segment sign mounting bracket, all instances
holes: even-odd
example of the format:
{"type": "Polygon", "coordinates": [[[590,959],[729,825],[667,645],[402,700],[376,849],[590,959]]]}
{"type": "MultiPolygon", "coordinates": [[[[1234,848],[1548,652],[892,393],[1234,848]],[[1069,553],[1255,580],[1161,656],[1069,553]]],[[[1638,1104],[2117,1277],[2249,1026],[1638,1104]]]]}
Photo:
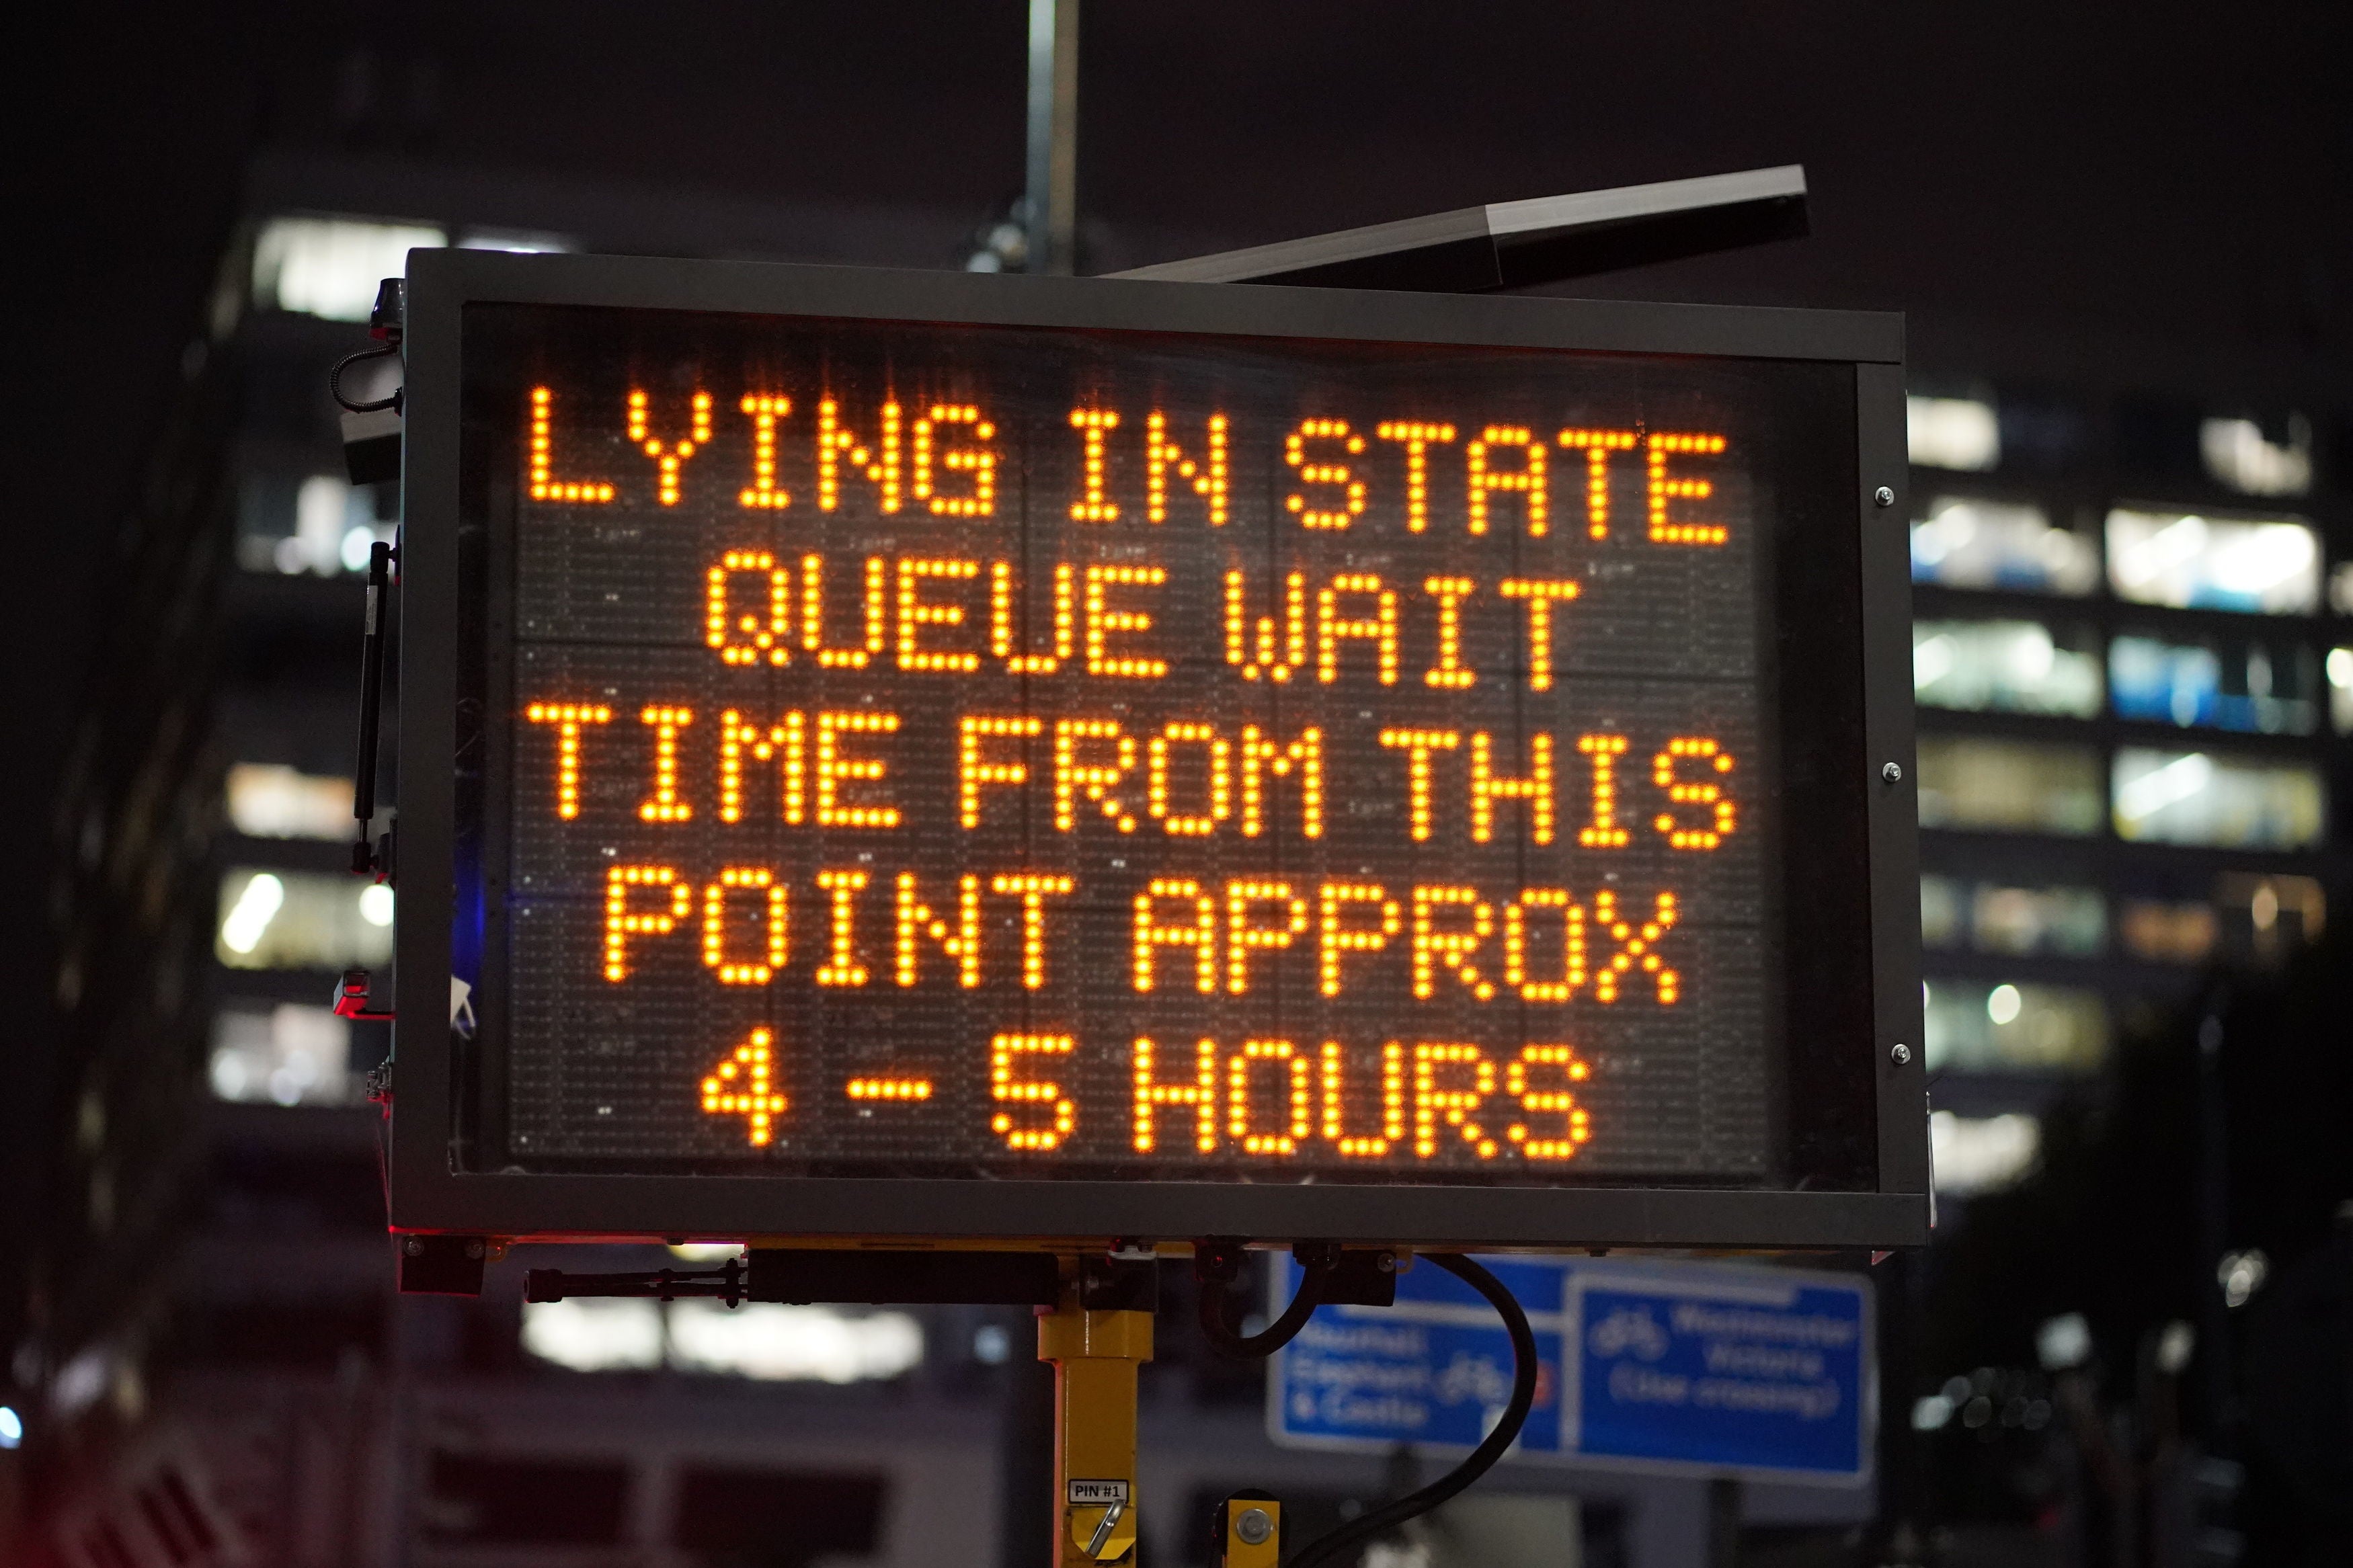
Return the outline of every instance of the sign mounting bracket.
{"type": "Polygon", "coordinates": [[[1737,173],[1481,205],[1125,270],[1109,276],[1145,280],[1264,283],[1457,293],[1526,288],[1753,245],[1805,237],[1810,231],[1803,165],[1791,164],[1737,173]]]}

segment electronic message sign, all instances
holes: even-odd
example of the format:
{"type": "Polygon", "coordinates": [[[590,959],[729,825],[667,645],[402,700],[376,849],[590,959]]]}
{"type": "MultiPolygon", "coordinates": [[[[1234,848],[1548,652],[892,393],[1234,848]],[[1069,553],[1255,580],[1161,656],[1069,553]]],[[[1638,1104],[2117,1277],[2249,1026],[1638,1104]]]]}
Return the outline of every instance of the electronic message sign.
{"type": "Polygon", "coordinates": [[[1892,319],[1264,289],[418,253],[410,288],[395,1225],[511,1234],[856,1234],[1030,1238],[1217,1234],[1422,1242],[1883,1242],[1915,1238],[1925,1209],[1918,1082],[1890,1052],[1917,1032],[1902,523],[1873,490],[1902,483],[1899,331],[1892,319]],[[472,1033],[445,1034],[434,1002],[451,976],[472,987],[472,1033]]]}

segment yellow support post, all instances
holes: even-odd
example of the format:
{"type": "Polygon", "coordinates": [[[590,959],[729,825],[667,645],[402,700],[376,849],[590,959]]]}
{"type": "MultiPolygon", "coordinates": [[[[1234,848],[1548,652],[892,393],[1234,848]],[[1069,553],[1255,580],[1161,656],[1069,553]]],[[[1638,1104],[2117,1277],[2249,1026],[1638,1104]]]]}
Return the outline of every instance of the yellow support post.
{"type": "Polygon", "coordinates": [[[1282,1539],[1280,1501],[1263,1491],[1247,1490],[1231,1495],[1217,1512],[1221,1552],[1218,1568],[1279,1568],[1282,1539]]]}
{"type": "Polygon", "coordinates": [[[1153,1354],[1153,1314],[1145,1310],[1088,1310],[1082,1304],[1082,1279],[1066,1277],[1059,1306],[1039,1320],[1039,1357],[1054,1367],[1056,1396],[1055,1500],[1057,1568],[1087,1568],[1131,1560],[1136,1544],[1137,1367],[1153,1354]]]}

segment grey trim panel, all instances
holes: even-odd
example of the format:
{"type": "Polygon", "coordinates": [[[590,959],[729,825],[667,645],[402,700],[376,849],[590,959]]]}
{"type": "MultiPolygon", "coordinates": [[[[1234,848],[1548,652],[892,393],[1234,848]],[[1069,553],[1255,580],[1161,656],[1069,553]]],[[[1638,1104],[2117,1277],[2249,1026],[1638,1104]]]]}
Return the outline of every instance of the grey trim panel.
{"type": "Polygon", "coordinates": [[[1490,233],[1500,239],[1689,211],[1693,209],[1807,196],[1803,166],[1793,164],[1745,172],[1491,205],[1484,208],[1490,233]]]}
{"type": "Polygon", "coordinates": [[[1857,368],[1857,508],[1862,546],[1864,712],[1871,765],[1875,773],[1891,763],[1902,771],[1900,780],[1872,779],[1869,823],[1879,1110],[1879,1170],[1882,1188],[1926,1193],[1929,1180],[1926,1135],[1926,1080],[1923,998],[1912,977],[1921,973],[1916,815],[1918,784],[1913,702],[1907,443],[1902,365],[1859,364],[1857,368]],[[1874,493],[1883,485],[1894,492],[1892,505],[1879,506],[1874,493]],[[1909,1059],[1899,1066],[1893,1058],[1897,1044],[1905,1046],[1909,1059]]]}
{"type": "Polygon", "coordinates": [[[1525,285],[1802,234],[1807,190],[1802,166],[1794,165],[1493,204],[1130,269],[1112,276],[1142,280],[1230,283],[1291,280],[1451,291],[1525,285]],[[1514,255],[1529,258],[1525,265],[1512,265],[1514,255]]]}
{"type": "Polygon", "coordinates": [[[934,1239],[1172,1237],[1225,1235],[1275,1241],[1309,1239],[1445,1246],[1889,1247],[1926,1242],[1926,1199],[1916,1194],[1404,1186],[1377,1187],[1162,1183],[901,1181],[800,1178],[469,1175],[444,1180],[431,1196],[395,1213],[399,1229],[505,1232],[501,1222],[528,1212],[533,1236],[863,1237],[919,1235],[934,1239]]]}
{"type": "Polygon", "coordinates": [[[1482,206],[1395,221],[1126,270],[1110,276],[1122,279],[1163,281],[1213,282],[1250,281],[1262,277],[1468,241],[1482,241],[1494,238],[1493,206],[1482,206]]]}
{"type": "MultiPolygon", "coordinates": [[[[455,291],[411,286],[406,300],[402,500],[398,581],[399,665],[396,810],[409,874],[401,880],[396,920],[394,1106],[388,1116],[387,1201],[394,1220],[449,1178],[455,1032],[447,1026],[455,898],[448,868],[455,826],[455,789],[448,759],[455,756],[457,600],[447,586],[458,581],[459,299],[455,291]]],[[[430,277],[435,252],[411,251],[409,277],[430,277]]]]}
{"type": "Polygon", "coordinates": [[[445,290],[469,300],[957,321],[971,323],[1474,344],[1641,353],[1903,363],[1904,317],[1893,313],[1626,301],[1481,297],[1269,285],[1237,290],[1122,280],[589,256],[521,256],[490,252],[438,250],[411,252],[410,296],[445,290]]]}

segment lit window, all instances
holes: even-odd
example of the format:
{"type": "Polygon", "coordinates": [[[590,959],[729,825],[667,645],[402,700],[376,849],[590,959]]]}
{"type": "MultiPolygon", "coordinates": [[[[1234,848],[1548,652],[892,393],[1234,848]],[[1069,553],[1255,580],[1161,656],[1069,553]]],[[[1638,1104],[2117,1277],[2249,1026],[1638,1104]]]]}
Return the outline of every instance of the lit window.
{"type": "Polygon", "coordinates": [[[2109,1026],[2105,1002],[2097,991],[2044,984],[1938,980],[1926,985],[1925,1034],[1926,1066],[1931,1072],[2061,1074],[2084,1074],[2098,1070],[2109,1047],[2109,1026]]]}
{"type": "Polygon", "coordinates": [[[2055,1373],[2080,1367],[2089,1361],[2094,1347],[2088,1321],[2082,1313],[2071,1312],[2046,1319],[2035,1331],[2036,1360],[2044,1371],[2055,1373]]]}
{"type": "Polygon", "coordinates": [[[269,1008],[228,1006],[216,1017],[209,1067],[210,1086],[216,1098],[230,1101],[273,1102],[283,1106],[350,1103],[356,1099],[354,1076],[349,1069],[350,1025],[327,1007],[283,1004],[269,1008]]]}
{"type": "Polygon", "coordinates": [[[1951,878],[1925,874],[1920,881],[1922,941],[1926,947],[1941,949],[1963,946],[1968,930],[1964,916],[1967,884],[1951,878]]]}
{"type": "Polygon", "coordinates": [[[2299,415],[2287,420],[2284,443],[2273,442],[2255,421],[2237,418],[2206,419],[2200,426],[2200,450],[2207,473],[2220,483],[2242,494],[2264,497],[2302,496],[2310,490],[2313,475],[2312,437],[2310,423],[2299,415]]]}
{"type": "Polygon", "coordinates": [[[896,1378],[920,1365],[924,1352],[922,1326],[911,1314],[895,1311],[852,1311],[820,1306],[750,1303],[730,1309],[716,1300],[695,1299],[672,1302],[589,1299],[524,1306],[522,1341],[529,1354],[578,1371],[649,1370],[666,1364],[674,1370],[733,1375],[765,1381],[821,1382],[839,1384],[896,1378]]]}
{"type": "Polygon", "coordinates": [[[2129,900],[2121,904],[2117,924],[2120,943],[2128,955],[2145,962],[2194,966],[2204,963],[2215,951],[2219,924],[2213,906],[2201,900],[2129,900]]]}
{"type": "Polygon", "coordinates": [[[367,321],[383,279],[406,276],[408,250],[444,247],[448,238],[441,228],[420,225],[347,218],[280,217],[266,223],[256,240],[253,266],[253,296],[259,306],[343,321],[367,321]]]}
{"type": "Polygon", "coordinates": [[[1947,1426],[1955,1413],[1955,1405],[1952,1399],[1940,1393],[1917,1398],[1913,1406],[1911,1424],[1914,1430],[1923,1432],[1939,1430],[1947,1426]]]}
{"type": "Polygon", "coordinates": [[[2092,594],[2099,577],[2096,542],[2086,534],[2055,527],[2042,509],[2031,505],[1947,497],[1931,501],[1926,518],[1913,524],[1910,537],[1914,580],[1962,588],[1996,588],[2079,596],[2092,594]]]}
{"type": "Polygon", "coordinates": [[[306,774],[285,765],[238,763],[228,769],[226,784],[227,806],[231,823],[238,834],[258,838],[340,840],[354,837],[357,826],[353,815],[353,786],[351,779],[306,774]]]}
{"type": "Polygon", "coordinates": [[[2109,661],[2110,689],[2116,716],[2126,720],[2251,732],[2305,734],[2317,727],[2317,707],[2311,690],[2309,656],[2295,647],[2274,647],[2235,639],[2221,644],[2176,644],[2147,637],[2120,637],[2111,645],[2109,661]]]}
{"type": "Polygon", "coordinates": [[[2106,516],[2106,540],[2112,586],[2120,597],[2137,603],[2255,613],[2309,614],[2318,608],[2321,558],[2316,535],[2304,521],[2287,519],[2214,519],[2189,513],[2150,511],[2119,508],[2106,516]]]}
{"type": "Polygon", "coordinates": [[[2280,963],[2303,947],[2317,941],[2325,929],[2327,900],[2319,881],[2305,876],[2225,873],[2217,878],[2214,904],[2222,922],[2224,937],[2235,955],[2267,967],[2280,963]]]}
{"type": "Polygon", "coordinates": [[[854,1312],[817,1306],[752,1304],[731,1310],[716,1300],[691,1300],[671,1304],[669,1323],[672,1365],[681,1370],[731,1373],[761,1380],[848,1383],[892,1379],[913,1370],[923,1358],[922,1327],[912,1315],[896,1311],[854,1312]]]}
{"type": "Polygon", "coordinates": [[[625,1299],[576,1299],[523,1305],[521,1340],[525,1352],[538,1359],[581,1372],[656,1369],[662,1364],[663,1321],[660,1301],[625,1299]]]}
{"type": "Polygon", "coordinates": [[[310,475],[290,489],[283,479],[259,474],[248,479],[240,500],[237,557],[244,570],[290,575],[334,576],[365,570],[374,542],[394,541],[397,519],[379,512],[379,504],[395,504],[390,487],[353,487],[339,475],[310,475]]]}
{"type": "Polygon", "coordinates": [[[58,1415],[69,1419],[96,1403],[111,1389],[121,1386],[122,1367],[117,1352],[104,1345],[92,1345],[79,1352],[56,1371],[49,1391],[49,1403],[58,1415]]]}
{"type": "Polygon", "coordinates": [[[2000,455],[2000,430],[1995,410],[1989,404],[1971,399],[1910,396],[1906,398],[1908,457],[1913,465],[1964,471],[1987,471],[1998,467],[2000,455]]]}
{"type": "Polygon", "coordinates": [[[458,248],[496,251],[518,254],[553,254],[575,252],[580,248],[579,242],[568,237],[537,231],[490,228],[467,229],[458,241],[458,248]]]}
{"type": "Polygon", "coordinates": [[[2331,649],[2326,659],[2326,671],[2329,690],[2329,707],[2334,726],[2339,733],[2353,733],[2353,647],[2340,647],[2331,649]]]}
{"type": "Polygon", "coordinates": [[[1935,1188],[1940,1194],[1964,1198],[2012,1185],[2031,1171],[2040,1152],[2040,1123],[2037,1118],[2018,1113],[1982,1118],[1964,1118],[1947,1110],[1933,1111],[1930,1121],[1935,1188]]]}
{"type": "Polygon", "coordinates": [[[2096,957],[2105,949],[2106,909],[2105,897],[2094,889],[2073,887],[2027,888],[1981,884],[1975,889],[1971,903],[1971,933],[1973,944],[1978,951],[2014,955],[2046,953],[2070,957],[2096,957]]]}
{"type": "Polygon", "coordinates": [[[246,868],[230,870],[222,878],[216,952],[221,963],[236,969],[333,969],[382,963],[389,959],[393,942],[391,889],[350,877],[246,868]]]}
{"type": "Polygon", "coordinates": [[[2061,647],[2044,625],[2027,621],[1927,621],[1915,623],[1913,633],[1915,697],[1922,705],[1957,710],[2029,712],[2085,718],[2097,716],[2103,696],[2098,657],[2081,647],[2061,647]]]}
{"type": "Polygon", "coordinates": [[[2105,896],[2096,889],[2065,886],[2021,887],[1969,881],[1930,874],[1922,878],[1923,944],[1932,948],[1964,949],[2010,955],[2051,954],[2066,957],[2096,957],[2105,950],[2108,911],[2105,896]]]}
{"type": "Polygon", "coordinates": [[[2263,1286],[2271,1271],[2268,1256],[2260,1247],[2244,1250],[2226,1252],[2218,1262],[2216,1274],[2227,1309],[2235,1310],[2243,1307],[2263,1286]]]}
{"type": "Polygon", "coordinates": [[[2325,787],[2317,768],[2301,763],[2271,763],[2206,754],[2126,747],[2117,752],[2113,777],[2113,814],[2116,834],[2130,841],[2243,848],[2291,849],[2315,847],[2322,840],[2325,824],[2325,787]]]}
{"type": "Polygon", "coordinates": [[[2238,965],[2274,966],[2319,939],[2326,926],[2327,900],[2321,883],[2311,877],[2226,871],[2216,878],[2212,900],[2149,899],[2130,900],[2119,906],[2118,936],[2125,952],[2144,962],[2197,966],[2221,956],[2238,965]]]}
{"type": "Polygon", "coordinates": [[[1919,822],[1926,827],[2025,832],[2085,836],[2099,832],[2105,805],[2105,782],[2098,753],[2087,747],[1971,737],[1922,736],[1917,744],[1919,773],[1919,822]]]}

